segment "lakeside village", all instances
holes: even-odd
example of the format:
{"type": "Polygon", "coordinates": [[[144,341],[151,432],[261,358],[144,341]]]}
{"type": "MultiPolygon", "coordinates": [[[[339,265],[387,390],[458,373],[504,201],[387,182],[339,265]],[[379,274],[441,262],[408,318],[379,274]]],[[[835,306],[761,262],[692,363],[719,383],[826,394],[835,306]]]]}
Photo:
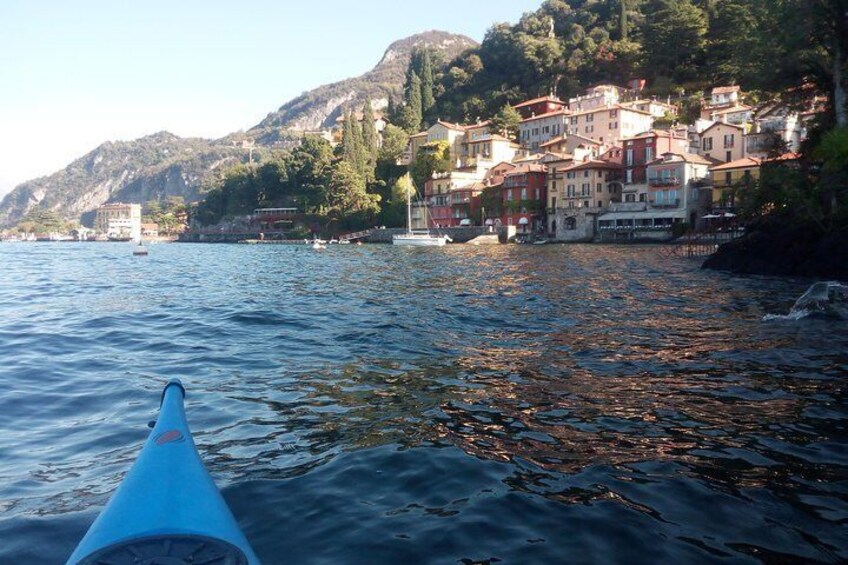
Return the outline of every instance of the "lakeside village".
{"type": "MultiPolygon", "coordinates": [[[[514,104],[520,118],[517,130],[518,143],[496,132],[490,120],[468,125],[438,121],[425,131],[412,135],[399,165],[410,166],[423,147],[440,142],[448,146],[450,170],[433,173],[423,186],[423,197],[411,205],[410,228],[449,234],[455,242],[468,241],[488,232],[499,232],[501,242],[604,242],[663,241],[693,233],[741,234],[736,224],[736,199],[739,192],[755,184],[764,166],[796,160],[809,123],[822,108],[823,100],[815,99],[801,112],[792,101],[763,103],[756,106],[745,104],[745,95],[737,85],[712,88],[702,105],[699,117],[691,124],[660,126],[671,115],[680,115],[675,104],[641,96],[645,81],[632,81],[627,88],[601,84],[566,102],[551,95],[514,104]]],[[[254,214],[210,231],[194,226],[180,238],[187,241],[232,241],[261,230],[263,238],[280,226],[297,225],[300,215],[296,208],[257,209],[254,214]]],[[[349,235],[373,242],[391,242],[393,230],[375,229],[349,235]]],[[[388,122],[378,114],[373,125],[380,137],[388,122]]],[[[321,132],[329,140],[335,139],[333,132],[321,132]]]]}
{"type": "MultiPolygon", "coordinates": [[[[737,235],[736,200],[739,191],[751,187],[766,165],[796,160],[809,123],[822,108],[823,99],[815,99],[802,111],[791,101],[748,105],[739,86],[714,87],[703,100],[699,117],[691,124],[668,124],[667,116],[680,115],[672,103],[641,97],[644,81],[632,81],[627,88],[601,84],[566,102],[550,95],[513,105],[520,118],[516,142],[494,131],[490,120],[464,126],[439,120],[425,131],[412,135],[398,165],[410,166],[424,145],[440,142],[448,147],[450,166],[447,171],[433,173],[423,186],[423,196],[411,205],[409,228],[447,233],[457,243],[495,233],[486,242],[608,242],[665,241],[695,233],[737,235]]],[[[294,208],[267,208],[210,229],[191,221],[192,207],[182,207],[176,222],[164,235],[157,224],[143,222],[140,204],[109,203],[97,208],[93,229],[81,227],[70,233],[7,235],[4,240],[47,241],[110,241],[151,240],[210,241],[279,240],[292,231],[314,232],[309,216],[294,208]]],[[[351,234],[336,234],[341,241],[391,242],[393,230],[375,228],[351,234]]],[[[380,144],[388,120],[377,114],[374,124],[380,144]]],[[[336,140],[338,131],[318,132],[329,141],[336,140]]]]}

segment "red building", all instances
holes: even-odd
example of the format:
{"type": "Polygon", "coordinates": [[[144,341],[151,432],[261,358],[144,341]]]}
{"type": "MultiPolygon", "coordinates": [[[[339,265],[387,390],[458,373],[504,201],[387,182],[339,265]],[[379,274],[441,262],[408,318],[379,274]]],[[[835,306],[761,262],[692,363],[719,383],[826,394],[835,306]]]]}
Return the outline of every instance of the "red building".
{"type": "Polygon", "coordinates": [[[520,165],[503,176],[502,193],[502,203],[503,215],[501,219],[502,225],[512,225],[517,226],[518,233],[530,234],[544,232],[546,225],[545,211],[547,197],[546,168],[540,164],[520,165]]]}
{"type": "Polygon", "coordinates": [[[524,120],[536,116],[561,111],[566,108],[567,104],[558,98],[551,96],[547,96],[526,101],[518,104],[514,106],[524,120]]]}
{"type": "Polygon", "coordinates": [[[688,140],[684,138],[675,136],[670,132],[662,130],[652,130],[620,141],[624,151],[623,158],[625,184],[647,184],[647,164],[665,153],[687,153],[688,140]]]}

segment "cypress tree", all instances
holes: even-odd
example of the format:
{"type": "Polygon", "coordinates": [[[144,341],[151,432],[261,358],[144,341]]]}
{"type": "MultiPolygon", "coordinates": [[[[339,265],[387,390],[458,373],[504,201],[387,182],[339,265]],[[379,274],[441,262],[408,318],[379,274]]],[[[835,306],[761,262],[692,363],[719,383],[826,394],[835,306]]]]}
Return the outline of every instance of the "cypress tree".
{"type": "Polygon", "coordinates": [[[340,150],[340,154],[343,159],[349,161],[353,158],[352,124],[352,120],[350,111],[345,111],[340,150]]]}
{"type": "Polygon", "coordinates": [[[627,7],[627,0],[620,0],[620,28],[621,40],[625,42],[628,38],[627,7]]]}
{"type": "Polygon", "coordinates": [[[410,85],[406,93],[406,103],[403,112],[402,124],[405,130],[411,134],[417,133],[421,125],[422,117],[421,82],[416,73],[412,70],[411,75],[410,85]]]}
{"type": "Polygon", "coordinates": [[[373,176],[373,171],[376,164],[376,159],[378,147],[378,137],[374,122],[374,116],[370,98],[367,96],[363,108],[362,135],[363,147],[365,158],[366,174],[366,178],[370,180],[373,176]]]}
{"type": "Polygon", "coordinates": [[[434,90],[434,80],[430,55],[429,50],[424,50],[423,56],[421,84],[422,115],[426,115],[429,110],[435,105],[434,90]]]}
{"type": "Polygon", "coordinates": [[[364,174],[366,163],[365,153],[362,136],[362,129],[354,113],[351,113],[350,117],[351,123],[351,129],[352,149],[351,147],[352,160],[349,161],[356,171],[360,174],[364,174]]]}

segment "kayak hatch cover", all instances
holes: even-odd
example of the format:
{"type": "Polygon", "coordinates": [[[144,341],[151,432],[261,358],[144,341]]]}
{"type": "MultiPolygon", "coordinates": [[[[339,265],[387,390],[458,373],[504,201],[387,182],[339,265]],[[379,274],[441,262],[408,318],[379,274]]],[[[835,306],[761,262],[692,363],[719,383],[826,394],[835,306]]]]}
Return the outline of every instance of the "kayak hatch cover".
{"type": "Polygon", "coordinates": [[[105,508],[92,525],[68,561],[68,565],[174,565],[207,563],[217,565],[256,565],[260,563],[201,460],[188,427],[183,404],[186,390],[178,380],[172,380],[163,390],[159,417],[137,460],[105,508]]]}

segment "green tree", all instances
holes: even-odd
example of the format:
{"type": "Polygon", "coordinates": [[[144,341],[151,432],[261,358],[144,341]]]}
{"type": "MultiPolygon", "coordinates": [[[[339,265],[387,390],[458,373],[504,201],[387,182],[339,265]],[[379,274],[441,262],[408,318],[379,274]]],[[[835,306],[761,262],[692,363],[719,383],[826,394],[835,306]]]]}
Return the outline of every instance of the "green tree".
{"type": "Polygon", "coordinates": [[[344,160],[339,160],[333,165],[330,176],[328,190],[326,215],[332,219],[338,219],[355,214],[366,215],[373,215],[379,211],[379,196],[367,193],[365,180],[361,173],[350,163],[344,160]]]}
{"type": "Polygon", "coordinates": [[[424,49],[423,54],[423,58],[421,72],[421,91],[422,115],[427,116],[429,112],[435,104],[434,89],[434,78],[430,53],[429,49],[424,49]]]}
{"type": "Polygon", "coordinates": [[[651,77],[668,76],[681,83],[698,77],[698,65],[704,54],[705,38],[708,27],[706,15],[702,9],[694,5],[691,0],[652,0],[647,11],[652,15],[644,24],[643,37],[644,66],[651,77]]]}
{"type": "Polygon", "coordinates": [[[450,147],[447,141],[442,140],[428,143],[422,145],[410,166],[410,172],[415,185],[420,191],[425,183],[432,177],[433,173],[442,173],[450,171],[451,166],[450,155],[450,147]]]}
{"type": "Polygon", "coordinates": [[[519,127],[521,122],[521,116],[517,110],[510,105],[504,105],[491,120],[490,131],[503,136],[514,141],[518,138],[519,127]]]}
{"type": "Polygon", "coordinates": [[[366,98],[363,108],[362,133],[362,137],[363,151],[365,159],[365,165],[366,179],[370,182],[374,180],[374,171],[376,164],[378,149],[378,136],[375,125],[375,120],[372,106],[370,98],[366,98]]]}
{"type": "Polygon", "coordinates": [[[415,71],[411,71],[410,85],[406,93],[405,105],[402,112],[401,119],[401,126],[410,134],[416,133],[421,129],[422,117],[421,82],[415,71]]]}

